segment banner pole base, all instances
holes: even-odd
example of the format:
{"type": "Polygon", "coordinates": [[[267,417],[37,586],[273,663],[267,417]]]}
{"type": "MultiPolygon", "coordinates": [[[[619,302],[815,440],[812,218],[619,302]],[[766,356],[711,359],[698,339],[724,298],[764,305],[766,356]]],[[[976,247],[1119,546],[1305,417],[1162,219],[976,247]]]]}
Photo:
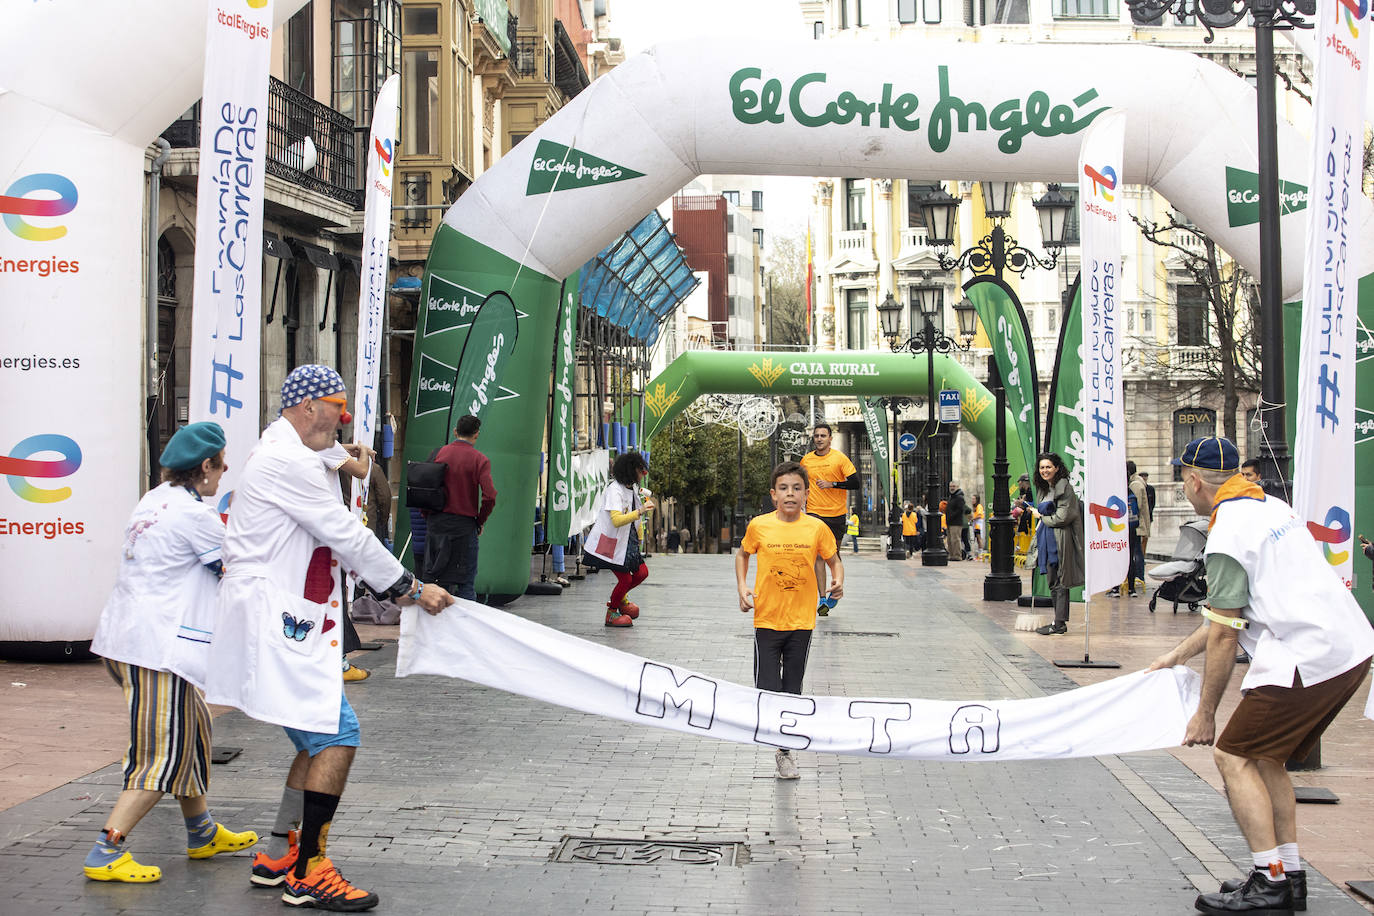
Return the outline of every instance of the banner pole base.
{"type": "Polygon", "coordinates": [[[1092,660],[1086,653],[1081,661],[1074,659],[1054,660],[1053,663],[1056,667],[1065,668],[1098,668],[1117,669],[1121,668],[1121,663],[1113,661],[1092,660]]]}

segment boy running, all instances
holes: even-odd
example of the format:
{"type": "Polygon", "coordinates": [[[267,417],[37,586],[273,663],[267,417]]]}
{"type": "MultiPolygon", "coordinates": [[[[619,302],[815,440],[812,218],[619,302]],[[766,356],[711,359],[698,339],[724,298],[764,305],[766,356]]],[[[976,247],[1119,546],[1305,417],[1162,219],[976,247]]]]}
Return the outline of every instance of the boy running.
{"type": "MultiPolygon", "coordinates": [[[[818,559],[826,562],[833,583],[826,594],[835,599],[842,597],[844,574],[834,535],[824,521],[804,513],[809,485],[807,471],[797,462],[784,462],[773,468],[770,493],[777,511],[751,519],[735,559],[736,576],[741,612],[755,611],[755,679],[758,690],[800,694],[811,635],[815,627],[818,592],[815,570],[818,559]],[[760,556],[754,592],[747,585],[749,561],[752,554],[760,556]]],[[[778,779],[798,779],[799,772],[789,749],[780,748],[775,752],[778,779]]]]}

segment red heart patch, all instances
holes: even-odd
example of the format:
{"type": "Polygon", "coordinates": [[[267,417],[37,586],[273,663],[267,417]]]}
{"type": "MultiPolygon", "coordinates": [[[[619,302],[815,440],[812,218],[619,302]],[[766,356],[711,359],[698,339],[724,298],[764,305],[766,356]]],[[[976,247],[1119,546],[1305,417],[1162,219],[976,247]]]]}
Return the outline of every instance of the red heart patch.
{"type": "Polygon", "coordinates": [[[336,624],[334,620],[326,617],[323,623],[322,630],[321,632],[327,632],[334,628],[336,624]]]}

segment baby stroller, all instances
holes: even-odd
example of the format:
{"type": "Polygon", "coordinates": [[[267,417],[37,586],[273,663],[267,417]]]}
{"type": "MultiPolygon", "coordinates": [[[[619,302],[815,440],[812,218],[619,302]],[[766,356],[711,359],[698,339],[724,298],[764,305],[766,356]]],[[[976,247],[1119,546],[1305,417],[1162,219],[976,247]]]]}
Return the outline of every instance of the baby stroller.
{"type": "Polygon", "coordinates": [[[1170,560],[1149,570],[1147,576],[1160,582],[1151,596],[1148,604],[1150,612],[1154,613],[1159,599],[1172,602],[1173,612],[1177,614],[1180,603],[1186,603],[1190,612],[1195,612],[1207,596],[1204,553],[1207,537],[1208,519],[1199,518],[1180,525],[1179,538],[1170,560]]]}

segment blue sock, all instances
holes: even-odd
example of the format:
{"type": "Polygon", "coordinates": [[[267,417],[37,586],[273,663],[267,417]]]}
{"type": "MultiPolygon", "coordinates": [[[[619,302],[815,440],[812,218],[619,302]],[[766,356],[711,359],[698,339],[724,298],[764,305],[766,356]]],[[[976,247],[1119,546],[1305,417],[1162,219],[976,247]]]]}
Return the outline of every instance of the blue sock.
{"type": "Polygon", "coordinates": [[[196,816],[184,818],[188,836],[187,845],[190,849],[206,845],[213,840],[217,832],[217,825],[208,811],[196,816]]]}
{"type": "Polygon", "coordinates": [[[118,843],[112,843],[105,830],[101,829],[93,847],[86,857],[84,865],[88,867],[102,867],[109,864],[119,858],[124,853],[122,840],[118,843]]]}

